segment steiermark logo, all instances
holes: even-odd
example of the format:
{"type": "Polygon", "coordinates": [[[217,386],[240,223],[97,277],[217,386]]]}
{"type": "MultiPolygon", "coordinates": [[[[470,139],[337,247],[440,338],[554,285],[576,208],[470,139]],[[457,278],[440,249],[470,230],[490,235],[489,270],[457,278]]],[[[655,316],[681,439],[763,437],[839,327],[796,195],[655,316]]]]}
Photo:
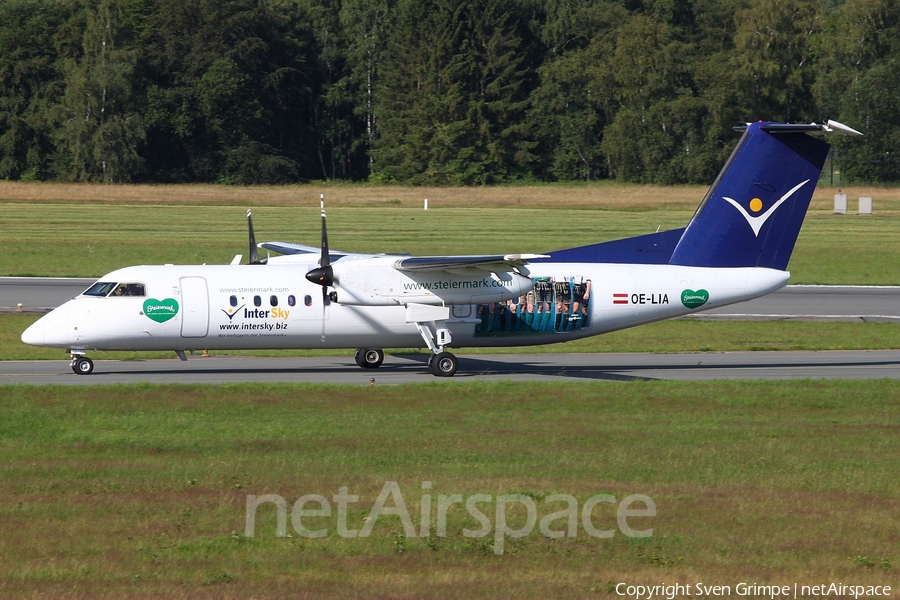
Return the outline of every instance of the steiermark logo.
{"type": "MultiPolygon", "coordinates": [[[[733,199],[728,197],[723,197],[723,199],[730,203],[738,210],[748,223],[757,238],[760,230],[765,223],[779,207],[782,204],[804,185],[811,180],[808,179],[800,183],[790,190],[784,195],[764,213],[756,216],[751,216],[743,206],[733,199]]],[[[761,199],[757,198],[753,198],[749,204],[751,212],[757,213],[761,211],[763,207],[763,203],[761,199]]]]}
{"type": "Polygon", "coordinates": [[[694,291],[694,290],[687,289],[682,292],[681,297],[682,304],[689,309],[695,309],[707,303],[709,299],[709,294],[707,290],[703,289],[694,291]]]}
{"type": "Polygon", "coordinates": [[[177,315],[179,308],[179,304],[175,299],[167,298],[163,300],[159,300],[154,298],[149,298],[144,302],[143,307],[144,314],[153,321],[160,323],[166,322],[177,315]]]}

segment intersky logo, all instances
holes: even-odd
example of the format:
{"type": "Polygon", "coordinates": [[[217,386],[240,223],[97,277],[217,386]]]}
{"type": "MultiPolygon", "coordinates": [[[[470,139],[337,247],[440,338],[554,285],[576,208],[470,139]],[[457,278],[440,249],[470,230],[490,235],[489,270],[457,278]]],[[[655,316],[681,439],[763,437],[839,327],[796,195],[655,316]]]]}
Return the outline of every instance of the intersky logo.
{"type": "MultiPolygon", "coordinates": [[[[800,183],[790,190],[783,196],[763,214],[752,216],[748,213],[746,209],[733,199],[728,197],[723,197],[723,199],[730,203],[738,210],[748,223],[757,238],[760,230],[765,223],[779,207],[804,185],[811,180],[808,179],[800,183]]],[[[750,210],[756,214],[763,209],[763,202],[758,198],[753,198],[749,204],[750,210]]]]}
{"type": "Polygon", "coordinates": [[[229,320],[230,323],[233,319],[233,317],[246,305],[242,305],[242,306],[236,308],[228,309],[230,310],[221,309],[223,313],[225,313],[229,320]]]}

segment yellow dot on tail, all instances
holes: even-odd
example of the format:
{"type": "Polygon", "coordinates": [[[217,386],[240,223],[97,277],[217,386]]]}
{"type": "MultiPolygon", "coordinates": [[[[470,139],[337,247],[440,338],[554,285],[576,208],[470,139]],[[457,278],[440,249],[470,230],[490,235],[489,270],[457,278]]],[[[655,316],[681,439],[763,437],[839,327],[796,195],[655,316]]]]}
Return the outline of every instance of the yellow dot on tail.
{"type": "Polygon", "coordinates": [[[753,198],[749,204],[750,209],[754,212],[758,212],[762,209],[763,205],[762,201],[758,198],[753,198]]]}

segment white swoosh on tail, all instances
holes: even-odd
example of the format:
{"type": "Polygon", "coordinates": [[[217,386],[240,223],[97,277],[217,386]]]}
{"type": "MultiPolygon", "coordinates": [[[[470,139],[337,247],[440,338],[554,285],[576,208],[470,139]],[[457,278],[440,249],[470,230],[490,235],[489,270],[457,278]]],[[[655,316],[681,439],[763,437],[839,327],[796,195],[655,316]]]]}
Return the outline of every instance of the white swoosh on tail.
{"type": "Polygon", "coordinates": [[[798,190],[811,180],[807,179],[797,185],[780,198],[771,208],[764,213],[758,216],[752,216],[737,202],[731,198],[723,196],[723,199],[729,202],[738,210],[748,223],[753,231],[755,236],[758,237],[759,231],[772,214],[776,211],[778,207],[788,199],[798,190]]]}

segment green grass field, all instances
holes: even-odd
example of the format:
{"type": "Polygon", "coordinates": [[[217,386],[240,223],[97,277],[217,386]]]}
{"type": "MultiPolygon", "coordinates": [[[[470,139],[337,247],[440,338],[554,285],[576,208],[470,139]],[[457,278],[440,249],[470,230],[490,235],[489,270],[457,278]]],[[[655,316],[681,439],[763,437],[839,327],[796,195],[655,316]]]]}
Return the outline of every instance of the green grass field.
{"type": "MultiPolygon", "coordinates": [[[[761,321],[709,321],[690,319],[678,319],[660,322],[566,343],[528,347],[528,353],[603,352],[650,352],[661,353],[684,352],[780,350],[867,350],[900,348],[900,327],[893,323],[816,322],[786,321],[776,323],[761,321]]],[[[69,355],[60,349],[34,347],[23,344],[20,339],[21,333],[41,315],[30,314],[2,314],[0,318],[0,360],[23,360],[66,359],[69,355]]],[[[352,350],[288,350],[216,351],[217,355],[287,356],[343,355],[352,356],[352,350]]],[[[95,358],[117,360],[167,358],[174,356],[173,352],[100,352],[95,358]]],[[[464,348],[461,353],[470,354],[522,353],[522,348],[464,348]]],[[[418,349],[389,349],[395,353],[426,352],[418,349]]]]}
{"type": "MultiPolygon", "coordinates": [[[[0,257],[0,272],[9,275],[96,276],[130,264],[174,264],[228,263],[237,252],[246,255],[246,223],[243,210],[237,207],[44,205],[39,215],[28,205],[6,205],[0,243],[6,250],[0,257]]],[[[329,210],[329,240],[333,248],[349,251],[430,254],[542,252],[684,226],[690,218],[691,210],[595,211],[584,209],[433,208],[428,211],[399,207],[338,207],[329,210]]],[[[900,284],[900,236],[896,235],[900,221],[895,216],[839,217],[828,214],[811,214],[800,236],[790,268],[793,283],[900,284]]],[[[288,241],[317,245],[320,234],[317,211],[311,207],[294,209],[260,207],[254,216],[258,239],[288,241]]]]}
{"type": "MultiPolygon", "coordinates": [[[[616,597],[614,584],[705,583],[894,585],[900,584],[900,524],[896,506],[900,489],[900,382],[678,382],[553,384],[464,383],[371,388],[299,385],[240,386],[2,387],[0,495],[0,595],[5,597],[302,598],[616,597]],[[552,539],[535,530],[520,539],[505,539],[503,556],[494,555],[494,529],[485,537],[466,537],[462,531],[480,526],[459,504],[449,510],[445,536],[436,533],[438,495],[489,494],[492,500],[479,506],[494,527],[498,496],[522,493],[535,501],[539,520],[566,505],[545,500],[553,494],[570,494],[581,506],[595,494],[611,494],[617,503],[633,493],[650,497],[657,515],[630,518],[629,527],[654,530],[648,539],[629,538],[618,530],[614,503],[597,504],[590,523],[615,532],[608,540],[587,535],[579,517],[575,538],[552,539]],[[381,515],[368,537],[344,538],[337,534],[337,515],[303,518],[304,527],[329,530],[324,538],[300,537],[288,513],[285,537],[277,537],[274,504],[258,507],[253,538],[245,536],[247,495],[278,494],[290,508],[304,494],[319,494],[331,501],[343,486],[360,499],[347,510],[346,527],[359,530],[388,481],[396,481],[418,534],[424,494],[431,496],[429,536],[406,536],[399,516],[381,515]]],[[[525,528],[524,509],[507,513],[510,528],[525,528]]],[[[565,530],[566,520],[555,520],[550,529],[565,530]]]]}
{"type": "MultiPolygon", "coordinates": [[[[247,254],[245,209],[252,206],[258,239],[288,241],[319,245],[318,191],[329,194],[329,240],[333,248],[347,251],[428,254],[542,252],[685,226],[705,191],[697,187],[654,188],[647,186],[614,185],[444,189],[384,188],[361,186],[291,186],[283,188],[232,188],[209,186],[68,186],[0,184],[3,226],[0,230],[0,275],[99,276],[114,269],[135,264],[192,263],[228,263],[236,253],[247,254]],[[429,211],[422,210],[422,196],[432,195],[429,211]]],[[[876,214],[870,216],[832,215],[824,198],[816,199],[804,225],[790,266],[793,283],[900,284],[900,201],[897,190],[875,189],[876,214]]]]}

